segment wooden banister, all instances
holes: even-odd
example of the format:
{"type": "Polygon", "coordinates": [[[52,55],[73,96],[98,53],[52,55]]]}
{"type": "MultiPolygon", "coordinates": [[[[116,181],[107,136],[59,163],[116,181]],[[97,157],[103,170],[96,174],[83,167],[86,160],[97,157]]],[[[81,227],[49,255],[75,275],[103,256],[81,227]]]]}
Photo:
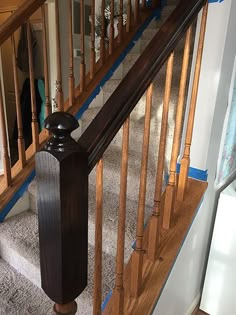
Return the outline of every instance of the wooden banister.
{"type": "MultiPolygon", "coordinates": [[[[103,154],[124,123],[124,134],[118,233],[119,240],[116,259],[116,276],[114,294],[114,306],[117,310],[110,314],[124,314],[126,305],[125,298],[127,294],[135,301],[140,297],[146,280],[143,276],[146,262],[147,238],[144,227],[146,191],[147,181],[152,99],[154,79],[165,62],[169,57],[165,101],[164,121],[167,126],[168,113],[173,65],[173,51],[187,30],[191,30],[193,21],[207,0],[182,0],[172,14],[122,81],[118,87],[83,134],[77,143],[71,138],[70,133],[77,125],[76,120],[64,113],[54,113],[46,119],[46,126],[54,135],[47,143],[43,151],[37,154],[37,171],[39,191],[39,224],[41,268],[43,289],[50,298],[56,303],[54,309],[58,314],[68,311],[72,313],[76,311],[76,305],[74,299],[83,291],[87,284],[88,216],[88,174],[97,163],[96,186],[95,257],[94,290],[93,314],[101,314],[102,290],[102,228],[103,206],[103,154]],[[125,270],[124,265],[125,223],[129,133],[129,116],[141,97],[147,91],[142,153],[136,233],[136,245],[129,264],[130,272],[130,282],[128,288],[124,283],[125,270]],[[48,196],[48,187],[53,187],[52,192],[55,196],[49,201],[44,195],[48,196]],[[46,246],[46,242],[49,238],[53,240],[52,246],[46,246]],[[75,248],[79,248],[75,255],[71,250],[75,248]],[[55,260],[64,262],[56,266],[55,260]],[[54,168],[53,177],[50,173],[50,168],[54,168]]],[[[109,57],[109,49],[105,47],[105,16],[102,15],[100,50],[100,61],[96,64],[92,74],[93,78],[97,65],[103,65],[109,57]]],[[[81,19],[81,64],[84,65],[84,50],[83,31],[84,17],[82,12],[81,19]]],[[[153,234],[156,239],[155,245],[159,246],[160,229],[161,225],[159,220],[153,228],[153,234]]],[[[158,253],[158,249],[149,247],[149,257],[155,263],[158,253]]],[[[140,4],[137,0],[134,19],[138,20],[141,15],[139,9],[140,4]]],[[[161,204],[161,182],[158,187],[157,201],[161,204]]],[[[80,92],[83,92],[87,82],[80,81],[80,92]]],[[[164,160],[163,155],[161,165],[158,175],[162,176],[164,160]]],[[[105,9],[105,1],[101,0],[101,7],[102,14],[105,9]]],[[[120,33],[125,34],[120,17],[120,33]]],[[[84,8],[84,1],[80,1],[81,13],[84,8]]],[[[121,0],[119,10],[123,12],[123,1],[121,0]]],[[[154,211],[155,216],[160,214],[160,210],[154,211]]],[[[167,134],[166,125],[162,133],[167,134]]]]}
{"type": "Polygon", "coordinates": [[[31,15],[47,0],[27,0],[19,7],[20,8],[13,13],[12,13],[10,17],[4,22],[0,25],[0,46],[2,45],[4,41],[8,39],[22,24],[23,23],[28,20],[31,15]]]}
{"type": "Polygon", "coordinates": [[[171,15],[160,29],[151,42],[112,95],[108,100],[96,117],[91,123],[79,140],[79,144],[89,155],[89,170],[90,172],[102,156],[109,144],[130,114],[137,103],[157,74],[160,69],[176,46],[178,42],[187,30],[207,0],[182,0],[171,15]]]}

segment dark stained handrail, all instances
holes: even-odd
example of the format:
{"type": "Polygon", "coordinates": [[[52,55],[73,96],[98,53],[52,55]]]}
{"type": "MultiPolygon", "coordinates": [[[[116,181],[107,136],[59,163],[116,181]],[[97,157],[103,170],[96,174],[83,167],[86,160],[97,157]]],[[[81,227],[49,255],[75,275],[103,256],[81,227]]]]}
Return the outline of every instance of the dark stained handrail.
{"type": "Polygon", "coordinates": [[[43,3],[47,1],[45,0],[25,0],[25,2],[21,5],[19,7],[9,18],[0,25],[0,46],[2,45],[4,41],[11,37],[12,34],[33,14],[36,10],[40,8],[43,3]]]}
{"type": "Polygon", "coordinates": [[[139,100],[155,77],[165,62],[193,21],[197,16],[202,7],[206,2],[206,0],[181,0],[176,8],[154,37],[147,47],[123,80],[82,135],[78,141],[79,146],[89,154],[89,173],[102,156],[108,146],[136,105],[139,100]]]}

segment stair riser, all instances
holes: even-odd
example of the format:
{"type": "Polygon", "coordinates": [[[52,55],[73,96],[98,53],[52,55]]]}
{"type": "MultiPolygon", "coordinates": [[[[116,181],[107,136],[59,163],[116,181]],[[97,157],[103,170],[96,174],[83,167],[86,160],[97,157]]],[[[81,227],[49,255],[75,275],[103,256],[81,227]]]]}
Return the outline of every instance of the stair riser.
{"type": "Polygon", "coordinates": [[[35,266],[13,249],[12,249],[10,245],[9,246],[3,237],[0,242],[0,256],[10,265],[21,274],[27,278],[29,280],[35,285],[40,288],[41,287],[41,283],[40,268],[35,266]]]}

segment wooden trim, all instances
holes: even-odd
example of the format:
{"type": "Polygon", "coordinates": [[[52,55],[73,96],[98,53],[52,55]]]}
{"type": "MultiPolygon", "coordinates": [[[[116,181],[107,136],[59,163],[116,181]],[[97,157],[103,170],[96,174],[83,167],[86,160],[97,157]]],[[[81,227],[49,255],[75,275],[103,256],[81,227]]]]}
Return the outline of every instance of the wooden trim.
{"type": "MultiPolygon", "coordinates": [[[[124,314],[140,314],[151,315],[155,306],[156,302],[164,287],[167,279],[184,241],[195,216],[197,210],[207,187],[207,183],[189,178],[189,192],[186,198],[183,202],[177,202],[178,212],[178,221],[176,217],[175,225],[168,230],[161,230],[161,241],[160,258],[154,262],[149,259],[146,254],[144,255],[143,270],[143,285],[141,293],[138,298],[134,298],[130,297],[129,292],[131,272],[131,262],[134,254],[133,253],[126,267],[124,275],[125,283],[125,299],[124,314]]],[[[114,297],[112,296],[105,309],[102,315],[108,315],[113,314],[113,301],[114,297]]],[[[144,242],[143,249],[147,250],[148,243],[149,223],[144,232],[144,242]]],[[[162,203],[163,205],[164,196],[162,197],[162,203]]]]}
{"type": "Polygon", "coordinates": [[[26,0],[19,8],[19,9],[14,12],[0,27],[0,46],[2,45],[4,41],[8,39],[22,24],[22,23],[26,22],[29,18],[36,10],[40,8],[40,6],[47,0],[26,0]]]}

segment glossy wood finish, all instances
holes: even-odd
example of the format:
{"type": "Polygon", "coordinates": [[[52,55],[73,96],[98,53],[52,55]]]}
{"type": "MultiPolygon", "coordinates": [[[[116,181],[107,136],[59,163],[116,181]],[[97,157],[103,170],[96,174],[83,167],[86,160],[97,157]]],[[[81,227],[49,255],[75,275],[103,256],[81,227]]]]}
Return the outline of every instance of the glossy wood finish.
{"type": "Polygon", "coordinates": [[[111,0],[110,5],[111,16],[110,19],[110,28],[109,33],[110,31],[109,38],[109,54],[111,55],[113,53],[114,41],[114,0],[111,0]]]}
{"type": "Polygon", "coordinates": [[[54,313],[60,315],[75,315],[77,310],[77,304],[74,300],[73,302],[66,304],[55,304],[54,307],[54,313]]]}
{"type": "Polygon", "coordinates": [[[25,147],[25,143],[23,135],[22,115],[21,110],[20,95],[19,86],[18,71],[17,69],[16,52],[15,44],[14,33],[11,38],[12,54],[13,69],[14,79],[15,96],[16,102],[16,112],[17,126],[18,136],[17,140],[18,144],[18,152],[20,164],[22,169],[24,168],[26,162],[25,147]]]}
{"type": "Polygon", "coordinates": [[[184,111],[186,86],[187,77],[189,61],[190,52],[191,44],[191,35],[192,29],[191,26],[187,32],[185,44],[181,76],[180,82],[180,86],[178,99],[174,134],[172,148],[168,184],[166,188],[166,196],[164,208],[163,223],[163,228],[169,229],[173,215],[174,210],[176,195],[176,169],[177,159],[179,154],[182,132],[183,115],[184,111]]]}
{"type": "Polygon", "coordinates": [[[1,77],[0,79],[0,119],[1,125],[0,123],[1,128],[2,140],[2,151],[3,149],[2,156],[3,161],[4,177],[4,184],[5,188],[8,188],[11,184],[12,180],[11,173],[11,168],[9,154],[8,148],[7,133],[5,115],[4,105],[3,101],[2,86],[1,77]]]}
{"type": "Polygon", "coordinates": [[[95,233],[95,252],[94,271],[95,269],[94,276],[94,285],[93,306],[93,315],[101,315],[102,293],[102,231],[103,209],[103,161],[102,159],[97,163],[96,174],[96,210],[95,233]]]}
{"type": "Polygon", "coordinates": [[[199,82],[201,67],[202,58],[204,42],[207,17],[208,7],[208,3],[206,3],[202,13],[202,17],[201,24],[199,40],[198,44],[198,48],[195,67],[192,90],[188,120],[185,141],[185,145],[183,157],[181,161],[181,166],[179,178],[178,191],[177,196],[178,200],[183,200],[184,196],[187,186],[188,175],[188,171],[190,163],[190,153],[192,138],[194,123],[194,121],[196,106],[198,91],[199,82]]]}
{"type": "Polygon", "coordinates": [[[72,14],[72,1],[74,0],[69,0],[68,3],[69,7],[68,16],[68,24],[69,22],[68,28],[69,32],[68,36],[69,42],[68,41],[69,51],[69,83],[68,81],[69,89],[69,106],[73,106],[74,100],[75,81],[74,74],[74,63],[73,44],[73,36],[72,25],[73,21],[72,14]]]}
{"type": "Polygon", "coordinates": [[[30,86],[31,102],[31,106],[32,122],[31,127],[32,125],[32,141],[34,148],[34,150],[36,153],[39,149],[39,127],[37,117],[36,99],[35,92],[35,77],[33,59],[32,45],[31,32],[31,28],[29,20],[27,23],[27,43],[28,47],[29,67],[30,86]]]}
{"type": "Polygon", "coordinates": [[[146,99],[145,119],[144,126],[143,144],[142,153],[141,169],[140,174],[140,180],[139,197],[137,218],[136,229],[136,240],[135,251],[132,259],[131,278],[130,292],[131,296],[138,297],[141,291],[142,281],[143,253],[143,241],[144,225],[145,203],[146,194],[147,172],[149,145],[150,132],[151,116],[152,100],[153,92],[153,84],[150,84],[147,90],[146,99]]]}
{"type": "Polygon", "coordinates": [[[61,60],[61,52],[60,35],[59,8],[58,0],[55,0],[55,11],[56,31],[56,52],[57,68],[57,72],[56,91],[56,99],[58,111],[64,111],[64,95],[62,89],[62,79],[61,60]]]}
{"type": "Polygon", "coordinates": [[[119,315],[124,313],[124,284],[123,286],[124,281],[123,277],[124,271],[124,258],[125,236],[126,207],[127,185],[128,163],[129,142],[129,138],[130,118],[128,118],[125,123],[123,127],[122,157],[121,164],[120,187],[120,199],[119,203],[118,226],[117,246],[116,263],[116,272],[115,287],[113,291],[114,299],[114,315],[119,315]]]}
{"type": "Polygon", "coordinates": [[[123,5],[123,0],[120,0],[119,3],[119,10],[118,25],[118,42],[120,43],[122,41],[123,31],[123,7],[124,3],[123,5]]]}
{"type": "Polygon", "coordinates": [[[46,15],[45,12],[45,5],[42,5],[41,9],[42,13],[43,41],[43,51],[44,69],[44,73],[45,93],[45,115],[46,117],[50,115],[52,113],[52,109],[50,99],[49,80],[49,71],[48,54],[47,35],[46,15]]]}
{"type": "Polygon", "coordinates": [[[80,63],[80,91],[82,92],[84,91],[86,82],[85,81],[86,68],[85,61],[85,43],[84,20],[84,0],[80,0],[80,48],[81,52],[80,63]]]}
{"type": "Polygon", "coordinates": [[[70,133],[78,127],[78,123],[76,119],[67,113],[59,112],[55,112],[45,119],[45,127],[54,135],[46,144],[43,150],[36,154],[36,170],[38,194],[39,218],[40,263],[42,287],[45,293],[57,304],[67,304],[72,302],[84,289],[87,285],[88,243],[88,165],[87,154],[81,150],[75,140],[71,138],[70,133]]]}
{"type": "Polygon", "coordinates": [[[12,13],[10,17],[0,25],[0,46],[9,38],[13,35],[13,34],[22,24],[25,21],[47,0],[28,0],[21,3],[23,4],[16,11],[12,13]]]}
{"type": "Polygon", "coordinates": [[[90,79],[92,79],[94,78],[95,70],[96,54],[95,49],[95,0],[91,0],[91,40],[90,57],[90,79]]]}
{"type": "Polygon", "coordinates": [[[166,75],[165,88],[163,104],[163,109],[161,127],[161,131],[159,145],[157,167],[156,178],[154,200],[153,211],[152,216],[150,220],[149,237],[148,248],[148,255],[150,259],[154,261],[158,256],[160,249],[160,233],[161,221],[160,217],[161,213],[161,200],[162,192],[163,176],[165,157],[166,142],[168,125],[168,116],[169,110],[171,89],[173,72],[174,54],[173,52],[168,59],[166,75]]]}
{"type": "MultiPolygon", "coordinates": [[[[143,270],[143,287],[142,294],[137,298],[131,297],[129,293],[133,253],[125,269],[124,276],[125,281],[124,285],[125,289],[124,310],[124,314],[142,314],[149,315],[153,314],[153,310],[160,295],[169,276],[170,271],[174,264],[191,225],[195,217],[202,199],[207,187],[207,183],[191,179],[189,179],[189,193],[186,195],[186,199],[182,202],[177,202],[176,206],[177,206],[179,216],[173,227],[168,230],[161,229],[161,243],[160,258],[154,262],[150,260],[146,254],[144,255],[143,270]]],[[[103,315],[108,315],[113,314],[113,295],[105,308],[103,315]]],[[[148,244],[149,224],[145,227],[144,236],[143,248],[146,252],[148,244]]]]}
{"type": "Polygon", "coordinates": [[[86,130],[79,139],[79,144],[89,153],[89,171],[91,171],[103,154],[114,137],[134,108],[139,100],[155,77],[160,69],[167,59],[170,54],[176,46],[179,40],[187,30],[205,2],[205,0],[183,0],[160,29],[146,49],[108,100],[86,130]]]}
{"type": "Polygon", "coordinates": [[[101,30],[100,47],[100,61],[101,67],[104,64],[105,60],[105,0],[101,0],[101,30]]]}

